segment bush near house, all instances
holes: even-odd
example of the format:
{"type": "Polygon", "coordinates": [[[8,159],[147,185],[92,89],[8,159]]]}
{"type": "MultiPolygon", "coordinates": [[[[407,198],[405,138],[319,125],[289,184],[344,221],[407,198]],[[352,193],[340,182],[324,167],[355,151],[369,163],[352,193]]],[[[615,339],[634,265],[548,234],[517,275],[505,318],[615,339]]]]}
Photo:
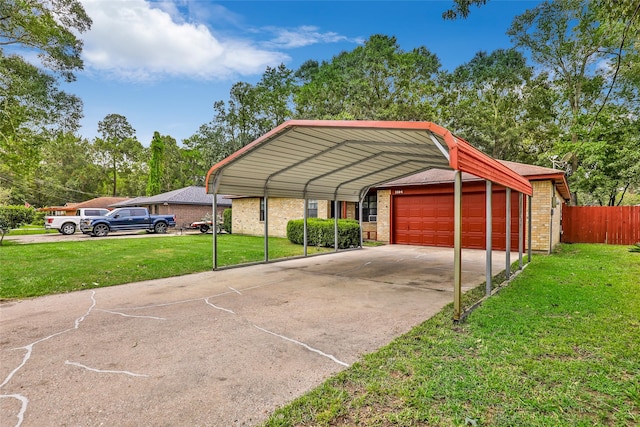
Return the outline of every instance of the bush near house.
{"type": "MultiPolygon", "coordinates": [[[[334,247],[335,242],[334,235],[334,219],[329,219],[308,218],[307,222],[308,242],[308,246],[334,247]]],[[[346,219],[338,220],[338,247],[341,249],[358,246],[360,239],[360,227],[358,221],[346,219]]],[[[287,225],[287,237],[292,243],[299,244],[304,244],[304,222],[301,218],[296,220],[290,220],[287,225]]]]}
{"type": "Polygon", "coordinates": [[[223,211],[223,227],[224,231],[230,234],[232,234],[232,209],[228,208],[223,211]]]}

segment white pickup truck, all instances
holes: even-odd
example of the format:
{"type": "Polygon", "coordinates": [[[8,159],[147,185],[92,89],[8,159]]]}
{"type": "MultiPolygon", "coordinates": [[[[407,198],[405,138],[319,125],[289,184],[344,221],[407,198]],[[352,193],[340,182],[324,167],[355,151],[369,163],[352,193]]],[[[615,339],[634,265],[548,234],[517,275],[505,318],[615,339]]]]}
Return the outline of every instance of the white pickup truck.
{"type": "Polygon", "coordinates": [[[54,229],[65,235],[69,235],[74,234],[79,227],[80,221],[84,219],[106,215],[109,211],[108,209],[96,208],[81,208],[76,210],[75,216],[45,216],[45,229],[54,229]]]}

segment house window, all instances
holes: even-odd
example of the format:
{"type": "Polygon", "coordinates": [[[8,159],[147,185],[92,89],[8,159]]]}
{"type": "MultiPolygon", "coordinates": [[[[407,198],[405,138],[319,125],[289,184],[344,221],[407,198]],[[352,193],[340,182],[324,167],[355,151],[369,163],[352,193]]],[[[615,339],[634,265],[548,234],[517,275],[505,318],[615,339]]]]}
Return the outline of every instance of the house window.
{"type": "Polygon", "coordinates": [[[377,193],[373,193],[366,196],[363,201],[362,211],[363,215],[363,222],[377,222],[377,193]]]}
{"type": "Polygon", "coordinates": [[[317,218],[318,216],[318,201],[316,200],[309,199],[307,202],[307,217],[312,218],[317,218]]]}
{"type": "Polygon", "coordinates": [[[265,219],[265,199],[266,198],[262,197],[260,199],[260,208],[259,221],[264,221],[265,219]]]}

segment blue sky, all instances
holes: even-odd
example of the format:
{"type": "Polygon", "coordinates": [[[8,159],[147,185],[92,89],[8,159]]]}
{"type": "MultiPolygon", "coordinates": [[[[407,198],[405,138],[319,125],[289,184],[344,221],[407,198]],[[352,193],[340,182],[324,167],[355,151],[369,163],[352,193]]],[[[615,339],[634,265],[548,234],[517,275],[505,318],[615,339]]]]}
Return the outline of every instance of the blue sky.
{"type": "Polygon", "coordinates": [[[450,70],[469,61],[478,51],[512,47],[506,31],[515,16],[536,5],[540,1],[492,0],[482,8],[474,8],[467,20],[444,21],[440,14],[451,6],[451,1],[292,1],[126,0],[81,0],[93,23],[92,30],[79,36],[84,42],[83,57],[86,69],[77,73],[77,82],[63,85],[63,89],[80,97],[84,103],[84,117],[80,134],[91,139],[97,136],[97,123],[110,113],[122,114],[136,130],[138,139],[145,145],[149,145],[154,131],[173,136],[179,142],[195,133],[201,124],[211,121],[214,101],[228,100],[230,86],[239,81],[254,83],[259,80],[266,67],[282,63],[294,70],[308,59],[328,60],[343,51],[350,51],[374,33],[396,36],[403,51],[423,45],[439,57],[444,69],[450,70]]]}

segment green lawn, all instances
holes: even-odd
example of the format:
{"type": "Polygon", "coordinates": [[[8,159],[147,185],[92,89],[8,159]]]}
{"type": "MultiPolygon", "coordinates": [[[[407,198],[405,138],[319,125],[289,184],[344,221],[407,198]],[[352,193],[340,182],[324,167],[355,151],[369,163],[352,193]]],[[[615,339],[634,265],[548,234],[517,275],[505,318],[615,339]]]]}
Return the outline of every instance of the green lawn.
{"type": "Polygon", "coordinates": [[[561,245],[553,256],[535,256],[533,262],[512,283],[473,312],[464,323],[453,325],[451,304],[433,318],[329,380],[321,386],[274,413],[265,426],[307,425],[312,426],[467,426],[640,426],[640,254],[628,252],[627,246],[577,245],[561,245]]]}
{"type": "Polygon", "coordinates": [[[46,229],[41,225],[36,225],[30,224],[32,225],[24,225],[19,228],[10,230],[10,233],[6,234],[5,237],[10,236],[26,235],[47,234],[53,234],[59,232],[56,230],[52,230],[46,229]]]}
{"type": "MultiPolygon", "coordinates": [[[[83,241],[30,244],[17,244],[7,241],[0,248],[0,299],[13,299],[68,292],[81,289],[109,286],[138,281],[212,270],[212,235],[190,235],[125,239],[96,238],[83,241]]],[[[264,260],[264,239],[259,237],[222,234],[218,236],[218,265],[225,266],[264,260]]],[[[302,255],[304,248],[281,238],[269,238],[269,258],[274,259],[302,255]]],[[[308,248],[309,255],[326,250],[314,248],[308,248]]]]}

